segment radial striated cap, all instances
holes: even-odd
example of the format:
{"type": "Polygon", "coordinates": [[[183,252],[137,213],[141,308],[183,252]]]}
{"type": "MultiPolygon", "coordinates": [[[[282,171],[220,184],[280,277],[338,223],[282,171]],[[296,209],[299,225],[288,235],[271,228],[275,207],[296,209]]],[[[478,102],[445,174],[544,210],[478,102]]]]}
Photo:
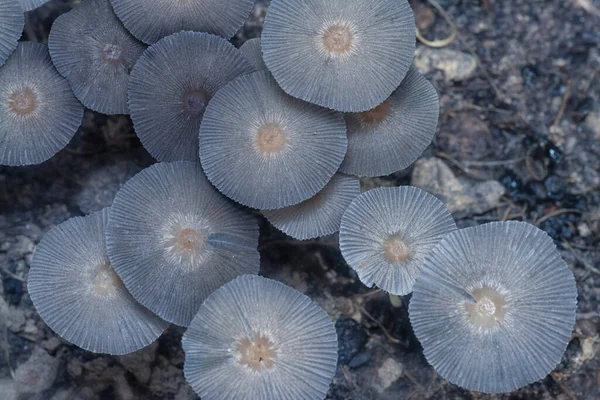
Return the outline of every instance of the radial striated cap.
{"type": "Polygon", "coordinates": [[[54,228],[46,234],[38,246],[33,258],[27,284],[29,294],[34,305],[45,323],[59,335],[70,342],[86,350],[99,353],[124,354],[136,351],[148,345],[158,338],[168,325],[133,299],[113,269],[107,257],[104,237],[106,224],[109,217],[109,208],[87,216],[72,218],[54,228]]]}
{"type": "Polygon", "coordinates": [[[328,235],[339,231],[341,220],[344,212],[355,198],[360,194],[360,183],[358,178],[342,174],[336,174],[324,188],[314,196],[296,205],[282,208],[277,210],[263,211],[263,214],[273,226],[295,239],[304,240],[328,235]]]}
{"type": "MultiPolygon", "coordinates": [[[[17,0],[21,5],[22,8],[25,12],[33,10],[41,6],[50,1],[51,0],[17,0]]],[[[8,0],[2,0],[2,2],[6,1],[8,0]]]]}
{"type": "Polygon", "coordinates": [[[212,33],[229,39],[234,36],[238,29],[242,26],[249,16],[256,0],[189,0],[185,1],[159,0],[111,0],[114,10],[125,26],[132,34],[145,43],[152,44],[171,34],[184,30],[212,33]]]}
{"type": "Polygon", "coordinates": [[[0,66],[2,66],[15,49],[17,46],[19,38],[21,37],[24,26],[24,12],[19,4],[18,0],[4,0],[0,2],[0,66]]]}
{"type": "Polygon", "coordinates": [[[439,199],[416,187],[402,186],[403,187],[381,188],[369,190],[355,199],[343,215],[340,230],[340,249],[346,261],[357,273],[361,281],[368,286],[376,285],[387,292],[397,295],[405,295],[410,293],[426,256],[443,237],[457,228],[449,211],[439,199]]]}
{"type": "Polygon", "coordinates": [[[207,296],[220,286],[239,275],[258,273],[260,262],[258,250],[258,224],[254,218],[238,208],[217,192],[206,179],[197,163],[182,161],[156,164],[142,171],[126,183],[117,194],[112,204],[112,212],[107,231],[107,245],[110,259],[125,285],[139,302],[169,322],[184,326],[188,325],[207,296]]]}
{"type": "Polygon", "coordinates": [[[167,37],[147,49],[132,70],[129,85],[129,106],[135,130],[145,148],[159,161],[198,160],[198,131],[207,105],[218,89],[236,77],[253,71],[252,66],[235,47],[222,38],[204,33],[182,32],[167,37]]]}
{"type": "Polygon", "coordinates": [[[48,43],[52,60],[59,73],[67,79],[76,97],[87,107],[95,111],[106,114],[128,114],[127,97],[127,89],[130,71],[145,49],[144,45],[132,36],[123,26],[116,16],[107,0],[85,0],[69,12],[60,16],[53,24],[48,43]]]}
{"type": "Polygon", "coordinates": [[[324,187],[338,169],[345,154],[347,146],[346,127],[342,115],[293,98],[285,94],[267,71],[261,71],[238,78],[219,91],[209,105],[200,129],[200,160],[209,180],[225,195],[244,205],[263,210],[275,209],[297,204],[313,196],[324,187]]]}
{"type": "Polygon", "coordinates": [[[546,233],[527,223],[513,221],[492,223],[459,230],[447,236],[428,256],[415,286],[409,309],[412,326],[428,361],[442,377],[466,389],[492,393],[508,392],[543,378],[559,363],[569,340],[575,321],[577,291],[572,273],[560,256],[552,240],[546,233]]]}
{"type": "Polygon", "coordinates": [[[254,39],[247,40],[239,49],[243,56],[252,64],[254,68],[258,71],[266,70],[267,68],[264,62],[261,47],[261,42],[260,38],[252,38],[254,39]]]}
{"type": "Polygon", "coordinates": [[[52,64],[46,45],[29,42],[22,42],[0,70],[0,164],[16,166],[21,165],[37,164],[47,160],[68,144],[82,122],[84,109],[74,96],[66,80],[60,76],[52,64]]]}
{"type": "Polygon", "coordinates": [[[217,400],[234,399],[324,399],[336,370],[338,345],[335,328],[324,311],[303,294],[281,283],[258,276],[245,275],[229,282],[210,296],[202,306],[184,335],[182,342],[185,355],[184,373],[187,381],[202,398],[217,400]]]}
{"type": "Polygon", "coordinates": [[[318,105],[345,112],[359,112],[372,109],[389,97],[400,84],[412,62],[416,42],[414,14],[406,0],[380,0],[366,2],[362,0],[319,0],[307,1],[287,0],[272,0],[268,10],[262,35],[262,47],[265,63],[285,92],[293,96],[318,105]]]}
{"type": "Polygon", "coordinates": [[[372,110],[360,113],[345,114],[348,128],[348,151],[340,170],[346,173],[361,176],[378,176],[387,175],[410,166],[423,152],[431,142],[435,134],[439,112],[439,99],[436,91],[432,85],[414,69],[410,69],[399,87],[392,96],[372,110]]]}

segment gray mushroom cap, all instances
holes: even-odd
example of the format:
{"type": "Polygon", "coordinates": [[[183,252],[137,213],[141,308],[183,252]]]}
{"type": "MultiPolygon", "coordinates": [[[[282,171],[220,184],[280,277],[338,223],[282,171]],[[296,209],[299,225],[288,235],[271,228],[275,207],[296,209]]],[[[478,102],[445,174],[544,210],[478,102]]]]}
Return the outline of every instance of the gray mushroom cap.
{"type": "Polygon", "coordinates": [[[344,213],[340,229],[340,249],[344,258],[350,267],[354,269],[363,283],[368,286],[376,285],[387,292],[397,295],[404,295],[410,293],[426,256],[443,237],[457,228],[450,213],[441,201],[434,196],[416,187],[403,186],[388,188],[378,188],[367,191],[356,198],[344,213]]]}
{"type": "Polygon", "coordinates": [[[175,3],[171,0],[111,0],[114,10],[125,26],[134,36],[145,43],[152,44],[164,37],[183,30],[190,31],[206,32],[218,35],[228,39],[234,36],[238,29],[242,26],[249,16],[255,1],[251,0],[195,0],[179,1],[175,3]]]}
{"type": "Polygon", "coordinates": [[[284,94],[268,71],[258,71],[238,78],[217,92],[208,107],[200,128],[200,160],[209,180],[225,195],[244,205],[263,210],[275,209],[297,204],[313,196],[324,187],[338,169],[345,154],[347,145],[346,128],[342,115],[293,98],[284,94]]]}
{"type": "Polygon", "coordinates": [[[128,114],[127,97],[127,89],[130,71],[143,52],[146,46],[133,37],[123,26],[112,10],[108,0],[85,0],[70,11],[57,18],[51,29],[48,44],[53,63],[60,74],[67,79],[76,97],[87,107],[95,111],[106,114],[128,114]]]}
{"type": "Polygon", "coordinates": [[[264,62],[261,47],[261,38],[254,38],[246,41],[242,45],[239,49],[243,56],[252,64],[254,68],[258,71],[266,70],[267,68],[264,62]]]}
{"type": "Polygon", "coordinates": [[[334,326],[324,311],[303,294],[281,283],[258,276],[245,275],[229,282],[215,292],[205,301],[183,337],[182,343],[185,354],[184,373],[187,381],[202,398],[218,400],[233,399],[278,399],[285,400],[308,399],[324,399],[336,370],[338,345],[334,326]]]}
{"type": "Polygon", "coordinates": [[[272,0],[268,9],[261,38],[263,54],[266,65],[284,91],[293,96],[309,102],[343,112],[359,112],[372,109],[389,97],[400,84],[412,63],[415,47],[415,24],[413,12],[406,0],[380,0],[366,2],[362,0],[318,0],[308,1],[286,0],[272,0]]]}
{"type": "Polygon", "coordinates": [[[546,233],[527,223],[513,221],[490,223],[457,231],[447,236],[427,257],[415,286],[409,309],[411,323],[428,361],[442,377],[466,389],[492,393],[508,392],[544,378],[560,361],[569,340],[575,321],[577,291],[573,275],[558,253],[552,240],[546,233]]]}
{"type": "Polygon", "coordinates": [[[342,174],[336,174],[324,188],[314,196],[296,205],[269,211],[263,211],[263,214],[273,226],[295,239],[304,240],[329,235],[339,231],[341,221],[343,214],[350,204],[361,192],[358,178],[342,174]]]}
{"type": "Polygon", "coordinates": [[[136,302],[126,289],[108,261],[104,237],[104,232],[109,216],[109,208],[87,216],[71,218],[48,232],[41,241],[37,248],[33,258],[27,284],[29,294],[34,305],[45,323],[60,336],[83,349],[97,353],[124,354],[136,351],[148,345],[158,338],[167,327],[167,323],[136,302]]]}
{"type": "Polygon", "coordinates": [[[15,49],[17,46],[19,38],[21,37],[24,26],[24,12],[19,4],[18,0],[3,0],[0,4],[0,66],[2,66],[15,49]]]}
{"type": "Polygon", "coordinates": [[[51,0],[18,0],[20,3],[22,8],[25,12],[33,10],[41,6],[50,1],[51,0]]]}
{"type": "Polygon", "coordinates": [[[67,145],[78,129],[82,121],[84,108],[74,96],[68,83],[53,67],[46,45],[22,41],[0,70],[0,164],[15,166],[37,164],[47,160],[67,145]]]}
{"type": "Polygon", "coordinates": [[[416,70],[411,68],[397,90],[385,101],[374,109],[366,112],[345,114],[348,130],[348,151],[340,168],[341,172],[361,176],[378,176],[387,175],[409,167],[423,152],[431,142],[435,134],[439,115],[439,99],[435,88],[423,77],[416,70]]]}
{"type": "Polygon", "coordinates": [[[218,89],[236,77],[253,71],[252,67],[236,48],[223,38],[205,33],[181,32],[164,38],[146,50],[135,65],[131,73],[128,90],[130,111],[135,130],[145,148],[159,161],[198,161],[198,131],[207,105],[218,89]]]}
{"type": "Polygon", "coordinates": [[[111,215],[106,234],[109,257],[115,269],[135,299],[165,320],[183,326],[188,325],[204,300],[217,288],[240,274],[257,274],[261,263],[258,251],[258,225],[255,219],[218,193],[208,182],[197,163],[181,161],[156,164],[138,173],[121,188],[113,202],[111,215]]]}

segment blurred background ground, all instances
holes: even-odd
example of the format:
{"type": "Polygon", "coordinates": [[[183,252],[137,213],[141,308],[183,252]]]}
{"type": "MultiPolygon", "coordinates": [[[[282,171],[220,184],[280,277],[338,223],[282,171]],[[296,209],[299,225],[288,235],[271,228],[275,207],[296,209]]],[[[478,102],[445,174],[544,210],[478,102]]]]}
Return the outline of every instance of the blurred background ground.
{"type": "MultiPolygon", "coordinates": [[[[577,280],[579,300],[576,328],[562,361],[547,378],[513,393],[498,397],[467,392],[441,379],[426,362],[408,321],[407,307],[410,297],[398,298],[364,287],[340,256],[335,237],[307,242],[293,241],[261,221],[262,274],[282,281],[309,295],[335,319],[340,341],[339,366],[328,399],[600,399],[600,317],[600,0],[437,0],[447,15],[446,19],[426,0],[411,0],[421,35],[443,47],[417,46],[415,64],[440,92],[441,116],[436,140],[416,164],[409,169],[387,177],[363,180],[364,188],[409,184],[420,186],[443,199],[463,227],[498,220],[514,219],[528,221],[545,230],[554,240],[577,280]],[[459,33],[449,45],[442,40],[452,34],[454,23],[459,33]]],[[[131,356],[115,357],[90,354],[61,340],[42,323],[26,292],[26,279],[34,247],[47,230],[70,217],[85,214],[109,205],[117,189],[133,174],[154,162],[136,138],[128,117],[107,117],[87,111],[80,131],[68,147],[43,165],[24,168],[0,168],[0,400],[9,399],[18,391],[23,399],[170,399],[185,400],[197,398],[182,376],[183,354],[179,342],[184,329],[172,327],[156,343],[131,356]]],[[[28,14],[24,39],[45,42],[53,20],[78,0],[53,0],[45,6],[28,14]]],[[[260,34],[267,1],[259,0],[248,23],[232,41],[237,45],[260,34]]]]}

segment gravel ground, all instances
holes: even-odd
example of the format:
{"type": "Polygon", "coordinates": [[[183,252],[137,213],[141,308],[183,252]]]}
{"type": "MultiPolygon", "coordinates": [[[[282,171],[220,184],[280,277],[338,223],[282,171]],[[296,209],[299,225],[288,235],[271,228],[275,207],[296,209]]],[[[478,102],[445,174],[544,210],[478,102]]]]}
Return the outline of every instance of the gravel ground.
{"type": "MultiPolygon", "coordinates": [[[[600,399],[600,302],[600,0],[469,0],[437,0],[448,16],[447,21],[426,0],[413,0],[421,35],[444,46],[437,49],[418,44],[414,63],[436,86],[441,98],[441,117],[436,140],[412,168],[387,177],[362,180],[363,188],[413,183],[443,198],[461,227],[497,220],[513,219],[531,222],[551,235],[576,278],[579,295],[577,324],[563,360],[547,378],[508,395],[490,396],[465,391],[437,376],[426,360],[408,322],[407,305],[411,297],[398,298],[363,286],[341,258],[335,236],[307,242],[293,241],[261,221],[261,274],[284,282],[309,295],[334,318],[340,339],[339,366],[328,399],[600,399]],[[452,23],[457,27],[458,36],[449,44],[438,42],[452,33],[452,23]]],[[[182,377],[183,355],[179,341],[184,329],[172,327],[154,344],[136,354],[120,357],[93,355],[63,341],[45,326],[33,307],[26,290],[26,279],[34,248],[46,231],[70,217],[90,213],[110,204],[115,192],[129,177],[154,162],[136,138],[128,117],[105,117],[86,110],[84,125],[68,147],[43,165],[23,168],[0,167],[0,348],[0,399],[43,399],[197,399],[182,377]]],[[[56,0],[27,15],[26,40],[45,42],[53,19],[70,8],[77,0],[56,0]]],[[[248,38],[259,36],[265,11],[265,1],[259,1],[250,20],[233,41],[238,46],[248,38]]]]}

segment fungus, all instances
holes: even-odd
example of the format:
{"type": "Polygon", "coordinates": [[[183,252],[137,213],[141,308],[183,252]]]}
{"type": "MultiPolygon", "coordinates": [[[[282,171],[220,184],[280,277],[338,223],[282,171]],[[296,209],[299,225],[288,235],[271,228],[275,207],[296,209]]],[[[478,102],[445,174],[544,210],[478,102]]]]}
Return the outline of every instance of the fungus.
{"type": "Polygon", "coordinates": [[[426,256],[443,237],[456,229],[452,216],[440,200],[426,192],[415,187],[403,186],[388,188],[378,188],[367,191],[356,198],[343,215],[340,230],[340,249],[345,260],[357,273],[361,281],[368,286],[376,285],[380,288],[395,295],[404,295],[410,293],[426,256]]]}
{"type": "Polygon", "coordinates": [[[34,255],[27,282],[28,292],[35,307],[46,324],[59,335],[70,342],[86,350],[97,353],[124,354],[136,351],[148,345],[158,338],[168,325],[133,299],[111,266],[107,256],[104,235],[105,228],[109,217],[109,208],[84,217],[73,217],[49,231],[40,242],[34,255]]]}
{"type": "Polygon", "coordinates": [[[434,87],[414,69],[410,69],[399,87],[392,96],[372,110],[360,113],[346,114],[346,120],[348,128],[348,151],[340,168],[341,172],[361,176],[378,176],[387,175],[408,167],[419,157],[431,142],[435,134],[439,111],[439,99],[434,87]]]}
{"type": "Polygon", "coordinates": [[[273,226],[295,239],[304,240],[329,235],[338,231],[343,214],[350,204],[360,193],[360,181],[355,177],[340,174],[336,174],[326,186],[314,196],[298,204],[276,210],[264,211],[263,214],[273,226]]]}
{"type": "Polygon", "coordinates": [[[265,63],[283,90],[293,96],[318,105],[345,112],[359,112],[369,110],[386,100],[400,84],[411,64],[415,48],[415,25],[413,11],[406,0],[382,0],[367,2],[360,0],[320,0],[305,2],[294,0],[272,0],[266,16],[262,36],[262,47],[265,63]]]}
{"type": "MultiPolygon", "coordinates": [[[[35,9],[41,6],[50,1],[51,0],[17,0],[21,3],[22,13],[23,11],[27,12],[35,9]]],[[[1,1],[5,1],[7,0],[3,0],[1,1]]]]}
{"type": "Polygon", "coordinates": [[[53,63],[60,74],[68,80],[75,95],[85,106],[95,111],[106,114],[127,114],[127,86],[131,69],[146,47],[126,31],[116,16],[107,0],[86,0],[58,18],[52,26],[48,44],[53,63]],[[92,31],[89,26],[95,26],[92,31]]]}
{"type": "Polygon", "coordinates": [[[191,162],[180,161],[156,164],[138,173],[121,188],[114,199],[107,231],[107,244],[109,257],[115,269],[135,299],[165,320],[183,326],[187,326],[207,296],[226,282],[242,274],[258,273],[260,261],[258,250],[258,225],[253,217],[240,210],[217,192],[205,178],[199,165],[191,162]]]}
{"type": "Polygon", "coordinates": [[[13,166],[35,164],[45,161],[67,145],[76,132],[82,122],[84,109],[74,96],[66,80],[56,71],[51,62],[47,47],[41,44],[22,41],[0,70],[0,164],[13,166]]]}
{"type": "Polygon", "coordinates": [[[335,328],[325,312],[303,294],[279,282],[261,277],[245,275],[229,282],[212,294],[204,303],[183,336],[182,343],[185,354],[184,373],[187,381],[202,398],[218,399],[324,399],[336,370],[338,345],[335,328]]]}
{"type": "Polygon", "coordinates": [[[21,37],[24,26],[24,14],[22,9],[17,0],[3,0],[0,4],[0,66],[2,66],[15,49],[17,46],[19,38],[21,37]]]}
{"type": "Polygon", "coordinates": [[[263,210],[281,208],[299,203],[313,196],[324,187],[338,169],[345,154],[347,146],[346,127],[342,115],[293,98],[285,94],[267,71],[260,71],[237,78],[218,92],[209,105],[200,128],[200,160],[209,180],[225,195],[244,205],[263,210]]]}
{"type": "Polygon", "coordinates": [[[249,16],[254,4],[255,0],[191,0],[183,1],[155,0],[146,0],[142,2],[135,0],[110,0],[117,15],[127,29],[136,37],[145,43],[152,44],[164,37],[183,30],[190,31],[206,32],[214,34],[230,39],[244,23],[249,16]]]}
{"type": "Polygon", "coordinates": [[[492,393],[508,392],[543,378],[560,362],[574,326],[577,292],[573,275],[558,253],[552,240],[546,233],[527,223],[511,221],[490,223],[457,231],[445,237],[427,257],[415,286],[409,308],[410,320],[428,361],[442,377],[466,389],[492,393]]]}
{"type": "Polygon", "coordinates": [[[243,56],[251,63],[254,68],[258,71],[266,70],[267,68],[264,62],[261,47],[261,42],[260,38],[255,38],[246,41],[239,49],[243,56]]]}
{"type": "Polygon", "coordinates": [[[252,67],[235,47],[220,37],[205,33],[181,32],[167,37],[147,49],[140,58],[132,70],[129,85],[129,106],[135,130],[145,148],[159,161],[174,161],[179,160],[198,161],[198,130],[208,102],[218,89],[236,77],[253,71],[252,67]]]}

